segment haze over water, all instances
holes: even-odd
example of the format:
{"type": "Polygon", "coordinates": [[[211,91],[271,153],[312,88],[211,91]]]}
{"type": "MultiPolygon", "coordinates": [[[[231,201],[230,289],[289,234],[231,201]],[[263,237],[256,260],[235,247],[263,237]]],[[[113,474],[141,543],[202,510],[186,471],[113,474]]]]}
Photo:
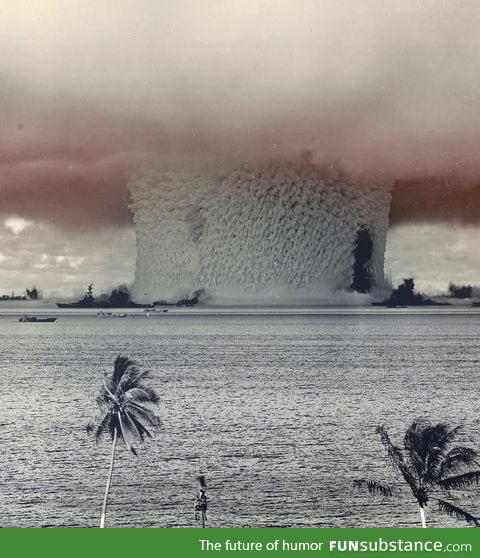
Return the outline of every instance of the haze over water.
{"type": "MultiPolygon", "coordinates": [[[[479,315],[471,312],[405,314],[360,312],[347,314],[301,315],[169,315],[106,320],[84,315],[63,315],[53,324],[19,324],[14,316],[0,316],[0,337],[3,350],[0,430],[3,450],[0,455],[3,493],[0,503],[0,526],[97,526],[111,447],[106,441],[97,446],[83,428],[96,412],[95,398],[105,371],[110,372],[115,355],[125,353],[140,360],[154,372],[154,384],[162,398],[160,409],[163,427],[136,458],[119,446],[110,497],[107,526],[192,526],[197,473],[205,473],[209,487],[209,526],[418,526],[417,507],[405,488],[391,499],[354,493],[351,481],[362,476],[388,482],[397,479],[373,430],[384,422],[397,442],[412,419],[422,415],[454,425],[466,424],[459,443],[480,447],[480,421],[476,388],[480,377],[479,315]]],[[[458,522],[430,509],[431,526],[463,526],[458,522]]],[[[475,515],[480,514],[480,501],[460,495],[463,507],[475,515]]]]}

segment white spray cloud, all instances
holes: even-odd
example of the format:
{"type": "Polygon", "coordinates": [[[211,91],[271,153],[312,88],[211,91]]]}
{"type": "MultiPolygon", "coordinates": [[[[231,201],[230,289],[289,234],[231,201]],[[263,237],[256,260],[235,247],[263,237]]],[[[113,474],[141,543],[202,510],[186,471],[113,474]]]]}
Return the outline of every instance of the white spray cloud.
{"type": "Polygon", "coordinates": [[[214,301],[250,301],[277,303],[298,301],[309,302],[323,300],[327,293],[348,289],[352,283],[353,253],[358,231],[364,227],[370,232],[373,242],[372,270],[374,284],[383,285],[383,265],[390,199],[390,186],[355,182],[334,167],[326,168],[313,165],[277,161],[259,165],[247,165],[221,173],[152,172],[141,175],[130,182],[137,246],[137,267],[133,292],[136,299],[147,301],[180,299],[199,289],[205,289],[214,301]]]}

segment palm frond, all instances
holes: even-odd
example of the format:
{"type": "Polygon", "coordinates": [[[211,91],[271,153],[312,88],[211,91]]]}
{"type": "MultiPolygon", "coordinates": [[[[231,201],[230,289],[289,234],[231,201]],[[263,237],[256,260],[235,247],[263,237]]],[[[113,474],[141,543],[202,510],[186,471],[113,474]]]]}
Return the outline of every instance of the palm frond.
{"type": "Polygon", "coordinates": [[[465,520],[468,524],[472,523],[479,527],[480,527],[480,523],[474,516],[462,509],[444,500],[438,499],[438,504],[439,510],[445,513],[451,517],[465,520]]]}
{"type": "Polygon", "coordinates": [[[463,429],[463,425],[459,425],[459,426],[449,429],[446,435],[447,439],[446,438],[447,443],[452,443],[458,435],[463,429]]]}
{"type": "Polygon", "coordinates": [[[383,425],[376,427],[376,433],[380,435],[381,443],[386,449],[389,457],[393,464],[397,467],[399,467],[399,465],[404,463],[404,459],[401,450],[391,442],[390,438],[386,429],[383,425]]]}
{"type": "Polygon", "coordinates": [[[480,484],[480,470],[469,472],[444,479],[442,479],[438,482],[439,486],[447,490],[452,489],[464,488],[474,486],[480,484]]]}
{"type": "Polygon", "coordinates": [[[437,476],[439,467],[444,457],[448,440],[448,435],[449,429],[448,425],[441,423],[434,425],[426,417],[419,417],[414,420],[407,430],[404,439],[404,448],[407,453],[419,479],[428,483],[437,476]]]}
{"type": "Polygon", "coordinates": [[[116,394],[117,390],[117,387],[111,377],[106,376],[104,379],[103,384],[100,390],[99,397],[97,400],[100,399],[100,405],[102,401],[108,405],[117,400],[116,394]]]}
{"type": "Polygon", "coordinates": [[[446,455],[440,467],[439,475],[441,479],[450,473],[455,473],[464,466],[475,464],[478,457],[478,452],[474,449],[463,446],[457,446],[450,450],[446,455]]]}
{"type": "Polygon", "coordinates": [[[104,416],[97,416],[93,421],[89,422],[86,426],[86,430],[88,434],[93,434],[97,443],[102,437],[106,434],[111,434],[112,431],[111,426],[111,413],[108,411],[102,415],[104,416]]]}
{"type": "Polygon", "coordinates": [[[408,466],[405,462],[401,449],[393,444],[384,426],[378,426],[376,431],[380,436],[381,441],[384,447],[386,448],[388,456],[393,465],[399,470],[407,483],[415,494],[418,488],[416,478],[408,466]]]}
{"type": "Polygon", "coordinates": [[[125,391],[137,386],[143,386],[145,380],[151,378],[151,373],[149,370],[145,370],[140,367],[138,363],[128,365],[125,372],[120,381],[119,386],[125,391]]]}
{"type": "Polygon", "coordinates": [[[438,423],[433,425],[428,421],[425,420],[426,426],[423,434],[425,442],[425,446],[428,448],[434,447],[440,450],[446,450],[447,446],[454,440],[460,430],[461,427],[450,428],[448,424],[444,423],[438,423]]]}
{"type": "Polygon", "coordinates": [[[448,446],[453,442],[461,428],[461,427],[450,428],[447,424],[440,423],[426,428],[425,435],[425,443],[427,450],[425,481],[433,485],[445,474],[444,467],[448,456],[451,452],[448,451],[448,446]]]}
{"type": "Polygon", "coordinates": [[[140,420],[139,420],[132,414],[130,414],[129,417],[132,421],[138,431],[138,434],[141,442],[143,443],[146,436],[150,438],[152,437],[151,433],[149,431],[140,420]]]}
{"type": "Polygon", "coordinates": [[[103,386],[100,390],[99,394],[96,399],[96,402],[99,409],[103,410],[103,409],[107,408],[110,403],[110,397],[106,391],[103,386]]]}
{"type": "Polygon", "coordinates": [[[112,419],[112,416],[110,412],[107,412],[103,418],[99,423],[95,431],[95,437],[97,444],[104,435],[108,433],[112,438],[112,431],[113,431],[111,423],[112,419]]]}
{"type": "Polygon", "coordinates": [[[131,429],[127,425],[125,419],[125,415],[119,412],[118,411],[117,415],[119,427],[119,436],[124,442],[128,450],[135,455],[137,455],[136,449],[134,448],[133,444],[135,441],[135,435],[131,433],[131,429]]]}
{"type": "Polygon", "coordinates": [[[375,481],[363,479],[358,479],[353,482],[354,488],[361,489],[366,489],[369,493],[374,494],[381,494],[384,496],[392,496],[392,489],[388,486],[379,483],[375,481]]]}
{"type": "Polygon", "coordinates": [[[114,362],[114,368],[112,376],[112,381],[116,388],[119,385],[122,378],[127,371],[128,368],[132,366],[136,366],[138,363],[126,356],[122,355],[118,355],[114,362]]]}
{"type": "Polygon", "coordinates": [[[424,456],[424,481],[428,483],[435,482],[438,477],[441,465],[445,458],[447,452],[449,427],[446,424],[440,423],[436,425],[429,425],[423,430],[422,443],[423,443],[422,452],[424,456]]]}
{"type": "Polygon", "coordinates": [[[417,418],[412,423],[407,430],[404,437],[404,448],[419,478],[423,477],[426,468],[425,459],[426,457],[424,449],[424,430],[430,425],[429,421],[423,418],[417,418]]]}
{"type": "Polygon", "coordinates": [[[138,420],[143,421],[156,428],[160,426],[161,422],[160,419],[154,412],[147,408],[135,403],[129,402],[128,405],[128,411],[135,416],[138,420]]]}
{"type": "Polygon", "coordinates": [[[146,402],[154,404],[158,403],[160,399],[156,391],[152,388],[145,386],[140,387],[133,387],[129,389],[125,393],[125,397],[130,400],[136,402],[146,402]]]}

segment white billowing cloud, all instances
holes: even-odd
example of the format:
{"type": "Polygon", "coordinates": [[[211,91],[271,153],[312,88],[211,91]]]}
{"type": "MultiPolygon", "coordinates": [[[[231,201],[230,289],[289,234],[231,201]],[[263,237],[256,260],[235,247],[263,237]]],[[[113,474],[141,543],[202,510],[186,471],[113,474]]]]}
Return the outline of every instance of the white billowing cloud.
{"type": "Polygon", "coordinates": [[[447,292],[449,282],[465,285],[480,285],[480,253],[478,249],[480,245],[480,227],[448,226],[443,223],[434,224],[403,224],[390,229],[387,239],[385,270],[393,285],[397,285],[405,278],[414,277],[417,289],[429,293],[447,292]]]}
{"type": "Polygon", "coordinates": [[[81,234],[64,232],[60,235],[58,229],[45,223],[35,222],[22,230],[22,234],[13,234],[10,228],[0,231],[0,242],[2,249],[0,256],[0,295],[12,291],[19,292],[34,285],[48,297],[49,293],[54,292],[61,297],[71,297],[84,291],[90,282],[94,281],[96,293],[100,293],[124,283],[131,283],[133,279],[135,260],[135,239],[133,231],[129,228],[107,227],[94,231],[87,230],[81,234]]]}
{"type": "Polygon", "coordinates": [[[40,257],[38,262],[33,264],[33,268],[39,270],[69,269],[74,270],[81,269],[81,265],[85,262],[86,258],[85,256],[72,256],[58,255],[42,254],[40,257]]]}
{"type": "Polygon", "coordinates": [[[32,221],[27,220],[23,218],[15,216],[9,216],[4,222],[4,227],[12,231],[16,235],[22,232],[28,227],[32,225],[32,221]]]}

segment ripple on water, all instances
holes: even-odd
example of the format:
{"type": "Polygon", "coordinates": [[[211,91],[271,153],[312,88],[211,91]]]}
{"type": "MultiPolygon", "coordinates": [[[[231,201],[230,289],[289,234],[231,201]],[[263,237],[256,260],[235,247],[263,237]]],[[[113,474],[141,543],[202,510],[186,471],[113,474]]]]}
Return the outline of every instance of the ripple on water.
{"type": "MultiPolygon", "coordinates": [[[[13,317],[0,317],[0,339],[4,355],[0,395],[2,448],[0,456],[3,496],[0,500],[0,521],[3,526],[96,526],[107,472],[110,447],[106,442],[97,446],[85,433],[85,425],[96,412],[95,397],[104,371],[109,371],[114,357],[121,351],[139,359],[154,371],[154,382],[163,399],[159,410],[164,423],[159,433],[136,458],[119,449],[111,493],[108,521],[111,526],[189,526],[193,524],[192,504],[199,470],[208,476],[211,526],[418,526],[417,510],[405,489],[393,499],[374,498],[353,492],[352,479],[367,476],[387,482],[396,478],[373,431],[378,423],[386,423],[397,438],[415,416],[427,414],[437,420],[466,424],[464,442],[480,444],[480,424],[476,391],[471,388],[478,383],[480,354],[478,316],[395,315],[255,316],[169,316],[161,320],[138,317],[107,321],[85,316],[61,317],[57,323],[39,327],[15,322],[13,317]]],[[[456,521],[432,512],[435,525],[455,526],[456,521]]],[[[471,499],[467,509],[480,514],[479,500],[471,499]]]]}

